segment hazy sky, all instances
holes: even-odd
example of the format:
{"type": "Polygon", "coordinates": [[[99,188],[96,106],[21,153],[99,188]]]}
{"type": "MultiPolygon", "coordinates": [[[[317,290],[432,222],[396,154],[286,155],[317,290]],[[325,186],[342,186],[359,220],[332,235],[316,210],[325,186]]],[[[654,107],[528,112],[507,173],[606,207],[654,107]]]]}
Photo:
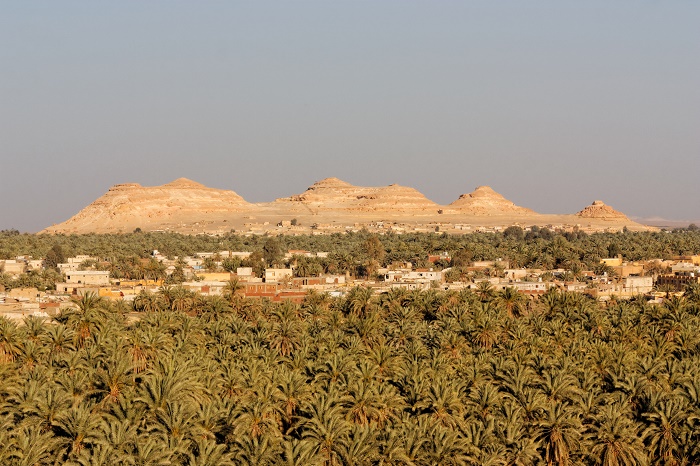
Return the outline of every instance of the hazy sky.
{"type": "Polygon", "coordinates": [[[216,188],[232,189],[253,203],[299,193],[318,180],[332,175],[358,185],[376,186],[397,183],[414,187],[436,202],[447,203],[485,183],[516,203],[543,213],[574,213],[597,198],[632,216],[700,220],[700,2],[694,1],[364,1],[51,1],[0,1],[0,227],[35,231],[68,218],[119,182],[160,185],[182,176],[216,188]]]}

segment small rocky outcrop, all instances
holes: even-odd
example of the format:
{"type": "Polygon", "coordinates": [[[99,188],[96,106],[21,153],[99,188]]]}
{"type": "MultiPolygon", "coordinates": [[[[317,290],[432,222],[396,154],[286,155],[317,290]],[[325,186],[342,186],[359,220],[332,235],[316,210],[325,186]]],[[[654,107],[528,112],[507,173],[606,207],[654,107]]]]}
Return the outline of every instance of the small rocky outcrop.
{"type": "Polygon", "coordinates": [[[603,201],[597,200],[576,214],[578,217],[587,218],[612,219],[627,219],[627,216],[611,207],[611,206],[606,205],[603,201]]]}
{"type": "Polygon", "coordinates": [[[498,193],[488,186],[479,186],[471,193],[462,195],[448,206],[462,213],[473,215],[477,215],[534,214],[535,212],[527,208],[518,206],[498,193]]]}

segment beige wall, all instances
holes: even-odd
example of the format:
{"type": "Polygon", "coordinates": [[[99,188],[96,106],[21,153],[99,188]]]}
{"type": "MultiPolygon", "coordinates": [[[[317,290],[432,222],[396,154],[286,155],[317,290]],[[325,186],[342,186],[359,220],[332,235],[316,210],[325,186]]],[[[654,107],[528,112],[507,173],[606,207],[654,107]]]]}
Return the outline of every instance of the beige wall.
{"type": "Polygon", "coordinates": [[[66,282],[70,284],[95,285],[110,285],[109,276],[109,272],[105,271],[68,271],[66,274],[66,282]]]}

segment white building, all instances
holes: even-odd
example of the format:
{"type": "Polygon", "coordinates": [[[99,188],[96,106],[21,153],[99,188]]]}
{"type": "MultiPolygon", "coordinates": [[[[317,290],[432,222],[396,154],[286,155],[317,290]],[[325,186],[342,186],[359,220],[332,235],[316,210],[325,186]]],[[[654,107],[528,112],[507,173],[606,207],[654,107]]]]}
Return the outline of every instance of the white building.
{"type": "Polygon", "coordinates": [[[624,285],[624,291],[631,292],[637,294],[645,294],[651,292],[653,288],[653,277],[649,276],[629,276],[625,278],[624,285]]]}
{"type": "Polygon", "coordinates": [[[265,282],[270,282],[281,281],[287,278],[293,278],[293,269],[287,269],[269,268],[265,270],[265,282]]]}
{"type": "Polygon", "coordinates": [[[12,259],[7,259],[9,260],[0,261],[0,269],[5,273],[12,275],[18,275],[24,273],[26,268],[26,265],[24,261],[19,261],[12,259]]]}
{"type": "Polygon", "coordinates": [[[443,276],[442,271],[438,271],[431,269],[418,269],[414,271],[409,271],[395,270],[387,271],[384,276],[385,282],[407,282],[428,283],[434,281],[442,282],[443,276]]]}

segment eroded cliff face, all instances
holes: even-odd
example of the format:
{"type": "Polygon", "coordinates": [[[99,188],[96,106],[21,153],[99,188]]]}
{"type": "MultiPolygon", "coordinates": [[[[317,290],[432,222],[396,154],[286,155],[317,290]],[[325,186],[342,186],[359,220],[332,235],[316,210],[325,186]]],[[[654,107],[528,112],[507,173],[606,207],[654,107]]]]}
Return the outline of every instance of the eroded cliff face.
{"type": "Polygon", "coordinates": [[[518,206],[498,193],[488,186],[479,186],[471,193],[462,195],[455,201],[451,203],[449,207],[463,213],[473,215],[506,215],[510,214],[521,215],[536,214],[533,210],[523,207],[518,206]]]}
{"type": "Polygon", "coordinates": [[[214,213],[224,214],[245,212],[251,210],[251,205],[235,192],[210,188],[185,178],[181,178],[162,186],[144,187],[135,183],[119,184],[112,187],[102,196],[65,222],[48,228],[44,232],[74,233],[131,231],[136,228],[157,229],[164,223],[192,222],[214,213]]]}
{"type": "Polygon", "coordinates": [[[638,229],[644,228],[598,200],[576,215],[543,215],[515,204],[487,186],[481,186],[446,206],[435,203],[413,188],[393,184],[380,187],[367,187],[355,186],[336,178],[327,178],[315,183],[302,193],[267,203],[249,203],[233,191],[210,188],[185,178],[181,178],[161,186],[145,187],[134,183],[114,185],[109,191],[65,222],[45,229],[43,233],[99,233],[130,232],[137,228],[147,231],[160,230],[188,233],[225,233],[233,230],[245,232],[255,231],[276,233],[277,224],[296,219],[308,228],[313,224],[364,225],[385,221],[410,225],[424,225],[433,224],[510,225],[516,223],[523,225],[569,224],[602,229],[627,226],[638,229]]]}
{"type": "Polygon", "coordinates": [[[628,219],[628,217],[622,213],[605,204],[603,201],[597,200],[579,212],[575,215],[582,218],[613,219],[628,219]]]}
{"type": "Polygon", "coordinates": [[[275,203],[280,205],[301,204],[318,212],[324,211],[328,212],[339,211],[362,213],[373,213],[396,214],[397,210],[401,212],[436,214],[440,206],[427,198],[421,193],[415,189],[394,184],[383,187],[364,187],[356,186],[335,178],[327,178],[310,186],[304,193],[276,200],[275,203]]]}

